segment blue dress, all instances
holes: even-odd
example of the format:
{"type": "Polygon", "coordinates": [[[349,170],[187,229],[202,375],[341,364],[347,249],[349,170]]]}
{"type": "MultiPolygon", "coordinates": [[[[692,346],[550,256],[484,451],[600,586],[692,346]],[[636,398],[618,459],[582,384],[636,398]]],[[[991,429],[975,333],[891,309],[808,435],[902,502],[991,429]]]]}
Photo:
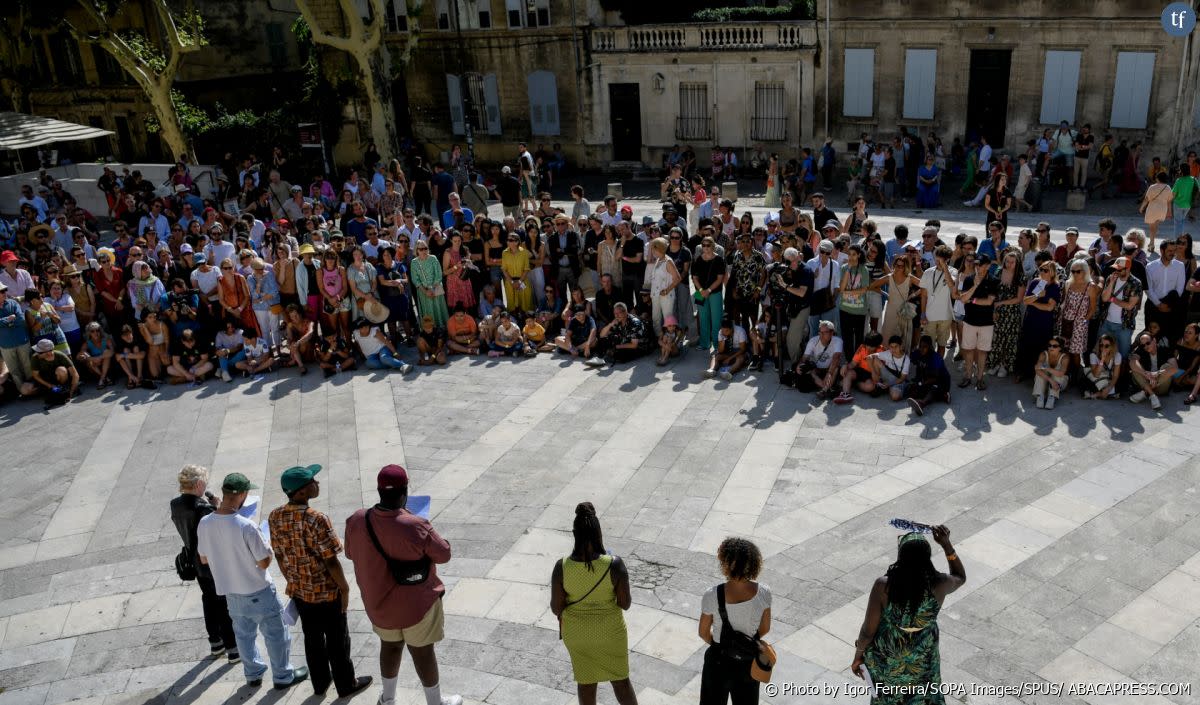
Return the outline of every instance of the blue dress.
{"type": "Polygon", "coordinates": [[[917,208],[933,208],[937,207],[940,200],[940,183],[926,184],[920,179],[937,179],[941,171],[935,166],[922,165],[918,170],[918,183],[916,201],[917,208]]]}

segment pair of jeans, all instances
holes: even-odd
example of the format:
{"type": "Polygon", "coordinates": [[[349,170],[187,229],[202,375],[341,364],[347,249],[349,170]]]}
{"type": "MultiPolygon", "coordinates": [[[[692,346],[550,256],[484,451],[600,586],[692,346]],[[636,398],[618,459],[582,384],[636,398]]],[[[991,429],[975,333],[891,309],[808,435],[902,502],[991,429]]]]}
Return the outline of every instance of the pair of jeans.
{"type": "Polygon", "coordinates": [[[397,369],[403,368],[405,364],[403,360],[396,358],[386,347],[379,350],[379,351],[365,358],[365,364],[370,369],[382,369],[386,368],[397,369]]]}
{"type": "Polygon", "coordinates": [[[246,353],[244,347],[243,349],[234,354],[221,357],[216,357],[221,371],[229,373],[231,369],[237,369],[234,367],[237,362],[245,361],[246,357],[246,353]]]}
{"type": "Polygon", "coordinates": [[[261,679],[268,667],[262,660],[256,642],[257,633],[261,630],[267,647],[273,682],[280,685],[290,684],[295,676],[290,661],[290,636],[283,622],[280,603],[273,584],[257,592],[250,594],[227,594],[226,600],[243,666],[244,675],[248,682],[261,679]]]}
{"type": "Polygon", "coordinates": [[[1187,217],[1189,210],[1174,206],[1173,211],[1174,237],[1178,237],[1183,234],[1189,232],[1187,217]]]}
{"type": "Polygon", "coordinates": [[[1106,320],[1102,324],[1099,333],[1102,335],[1107,333],[1113,336],[1117,343],[1118,348],[1123,360],[1127,360],[1131,346],[1132,330],[1119,323],[1116,323],[1106,320]]]}
{"type": "Polygon", "coordinates": [[[269,346],[278,346],[281,344],[280,327],[280,315],[273,312],[269,309],[254,309],[254,313],[262,336],[269,346]]]}
{"type": "Polygon", "coordinates": [[[209,643],[214,645],[219,643],[227,649],[237,649],[237,644],[225,597],[218,594],[212,577],[202,574],[197,576],[197,583],[201,590],[203,616],[209,643]]]}
{"type": "Polygon", "coordinates": [[[346,614],[342,611],[340,600],[312,603],[293,598],[300,618],[304,639],[306,661],[313,687],[315,692],[324,692],[332,681],[340,698],[356,687],[356,677],[350,653],[350,639],[346,614]]]}
{"type": "Polygon", "coordinates": [[[719,337],[720,325],[723,313],[723,294],[718,291],[707,295],[702,303],[698,304],[699,312],[699,348],[704,352],[716,347],[719,337]]]}

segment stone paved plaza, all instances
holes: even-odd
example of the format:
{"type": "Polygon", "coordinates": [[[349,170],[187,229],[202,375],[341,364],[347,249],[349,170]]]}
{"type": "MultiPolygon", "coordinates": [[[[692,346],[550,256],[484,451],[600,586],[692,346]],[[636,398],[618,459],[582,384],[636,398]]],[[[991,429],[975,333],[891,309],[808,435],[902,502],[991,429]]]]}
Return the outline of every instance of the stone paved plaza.
{"type": "MultiPolygon", "coordinates": [[[[374,474],[383,463],[402,462],[412,477],[412,493],[432,495],[434,525],[453,543],[454,559],[439,571],[446,583],[447,640],[439,646],[444,691],[494,705],[562,705],[575,701],[570,666],[549,611],[549,578],[554,559],[569,552],[573,506],[586,499],[597,506],[610,550],[627,558],[635,588],[629,623],[631,675],[643,705],[697,702],[703,650],[696,633],[700,595],[718,579],[714,547],[728,533],[752,537],[768,555],[762,579],[774,592],[772,640],[781,655],[774,682],[816,688],[816,695],[785,690],[763,703],[848,702],[822,689],[855,682],[848,670],[869,587],[895,556],[896,534],[885,522],[895,516],[949,525],[969,583],[947,601],[940,620],[943,679],[965,689],[1050,683],[1191,683],[1190,693],[1165,696],[1021,696],[1024,703],[1179,705],[1200,703],[1200,496],[1200,415],[1170,396],[1161,415],[1127,402],[1085,402],[1072,390],[1053,413],[1035,409],[1026,388],[1001,379],[914,419],[905,405],[861,398],[852,406],[814,405],[810,396],[778,387],[773,371],[739,376],[731,383],[699,379],[706,362],[695,350],[664,369],[649,362],[596,371],[545,355],[529,360],[456,359],[448,366],[407,375],[363,372],[329,381],[288,372],[230,385],[95,393],[45,415],[40,405],[19,403],[0,408],[0,688],[0,704],[316,702],[307,683],[285,693],[244,687],[241,667],[208,658],[197,587],[178,581],[171,564],[180,544],[166,511],[181,464],[208,464],[216,477],[238,470],[263,486],[264,508],[283,503],[278,473],[292,464],[321,463],[323,496],[314,503],[342,529],[346,515],[374,500],[374,474]]],[[[350,620],[360,674],[377,674],[378,645],[354,591],[350,620]]],[[[424,703],[406,656],[399,703],[424,703]]],[[[903,215],[915,226],[927,216],[888,210],[884,232],[903,215]]],[[[996,695],[975,692],[954,701],[998,703],[996,695]]],[[[302,640],[296,628],[292,661],[302,663],[302,640]]],[[[1083,241],[1090,244],[1096,219],[1089,216],[1083,241]]],[[[374,704],[378,686],[353,702],[374,704]]],[[[979,233],[982,218],[961,214],[979,233]]],[[[1073,219],[1056,216],[1058,232],[1073,219]]]]}

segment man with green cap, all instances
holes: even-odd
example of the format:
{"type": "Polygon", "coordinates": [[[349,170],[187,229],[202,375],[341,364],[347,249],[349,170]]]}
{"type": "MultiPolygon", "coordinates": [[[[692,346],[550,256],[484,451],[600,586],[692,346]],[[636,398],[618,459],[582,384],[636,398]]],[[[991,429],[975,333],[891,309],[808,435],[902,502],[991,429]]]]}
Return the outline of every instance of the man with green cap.
{"type": "Polygon", "coordinates": [[[290,663],[290,638],[283,620],[275,587],[267,570],[271,561],[271,549],[253,521],[237,513],[246,500],[249,490],[258,488],[241,473],[230,473],[223,479],[221,500],[217,509],[200,520],[197,530],[197,550],[199,561],[211,570],[217,593],[225,596],[243,666],[244,676],[251,687],[259,686],[267,669],[256,644],[257,632],[262,631],[269,655],[272,678],[276,689],[285,689],[308,678],[308,669],[304,667],[293,668],[290,663]]]}
{"type": "Polygon", "coordinates": [[[271,511],[268,521],[272,548],[281,572],[287,581],[286,593],[296,605],[304,635],[305,656],[315,693],[323,696],[330,684],[334,684],[339,698],[349,697],[369,687],[373,679],[369,676],[356,678],[350,652],[350,641],[346,614],[349,598],[349,586],[338,557],[342,545],[328,516],[309,506],[309,501],[319,496],[320,486],[315,476],[321,471],[321,465],[288,467],[281,475],[281,488],[288,498],[288,503],[271,511]]]}

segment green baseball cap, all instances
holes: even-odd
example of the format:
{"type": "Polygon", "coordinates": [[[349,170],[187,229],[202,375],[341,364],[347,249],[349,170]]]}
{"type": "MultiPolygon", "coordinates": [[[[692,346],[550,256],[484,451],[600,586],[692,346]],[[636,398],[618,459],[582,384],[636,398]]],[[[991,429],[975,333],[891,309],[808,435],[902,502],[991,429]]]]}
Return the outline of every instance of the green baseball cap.
{"type": "Polygon", "coordinates": [[[281,487],[285,493],[291,493],[302,488],[313,481],[315,475],[323,468],[317,464],[306,466],[296,466],[288,468],[283,471],[281,478],[281,487]]]}
{"type": "Polygon", "coordinates": [[[258,489],[258,486],[250,482],[246,476],[240,473],[230,473],[223,478],[222,487],[223,492],[241,493],[246,492],[251,489],[258,489]]]}

